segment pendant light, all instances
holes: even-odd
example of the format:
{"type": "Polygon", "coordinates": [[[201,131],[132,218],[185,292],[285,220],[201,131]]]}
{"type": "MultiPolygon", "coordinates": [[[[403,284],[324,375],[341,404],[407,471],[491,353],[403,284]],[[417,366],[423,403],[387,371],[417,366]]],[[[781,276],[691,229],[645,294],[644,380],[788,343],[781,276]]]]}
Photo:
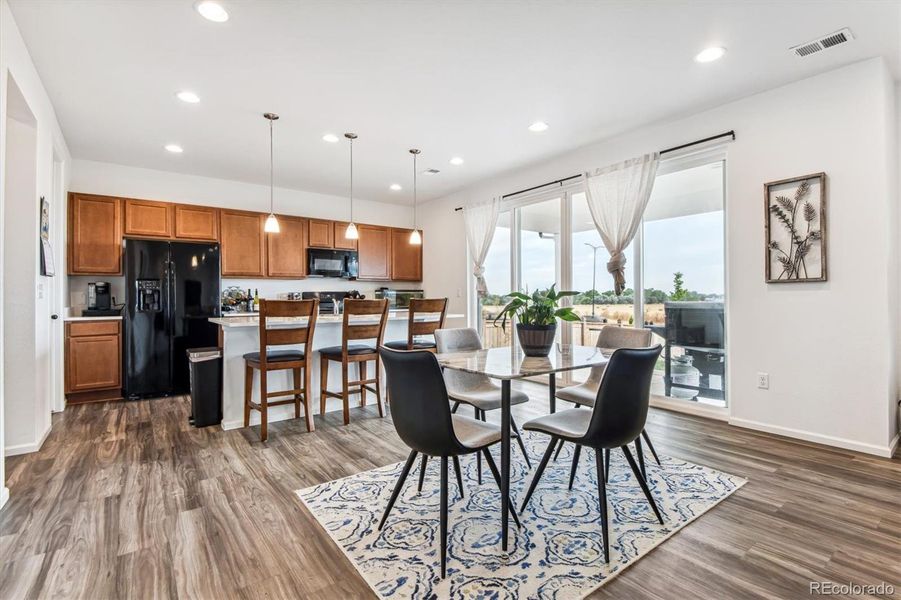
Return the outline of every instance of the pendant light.
{"type": "Polygon", "coordinates": [[[274,213],[274,200],[273,155],[273,121],[279,119],[278,114],[266,112],[263,116],[269,121],[270,137],[270,213],[265,222],[264,231],[268,233],[279,233],[280,229],[277,219],[274,213]]]}
{"type": "Polygon", "coordinates": [[[358,136],[353,133],[345,133],[344,137],[348,139],[350,144],[350,221],[345,231],[345,238],[348,239],[354,240],[358,239],[358,231],[353,219],[353,142],[358,136]]]}
{"type": "Polygon", "coordinates": [[[422,241],[421,235],[417,227],[416,215],[417,201],[417,156],[422,152],[418,149],[410,149],[409,153],[413,155],[413,231],[412,231],[409,239],[409,243],[415,245],[421,245],[422,241]]]}

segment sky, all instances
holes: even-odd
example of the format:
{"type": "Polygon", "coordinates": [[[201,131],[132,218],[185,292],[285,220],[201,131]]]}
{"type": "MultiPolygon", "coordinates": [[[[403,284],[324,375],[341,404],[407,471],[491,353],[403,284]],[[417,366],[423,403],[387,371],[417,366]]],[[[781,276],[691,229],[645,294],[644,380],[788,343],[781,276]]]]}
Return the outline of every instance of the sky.
{"type": "MultiPolygon", "coordinates": [[[[673,292],[673,273],[680,270],[684,275],[684,284],[687,289],[703,293],[724,294],[724,266],[723,211],[718,211],[647,222],[644,226],[644,287],[673,292]]],[[[522,273],[523,287],[533,290],[537,287],[548,287],[555,279],[555,243],[553,239],[540,239],[537,232],[525,231],[522,242],[522,273]]],[[[503,294],[510,291],[510,229],[498,227],[485,265],[488,288],[491,294],[503,294]]],[[[584,244],[602,245],[599,234],[594,230],[574,233],[573,238],[573,287],[577,292],[591,290],[592,276],[592,250],[584,244]]],[[[602,246],[597,253],[597,289],[602,292],[613,288],[612,279],[605,269],[609,254],[602,246]]],[[[633,258],[630,246],[627,252],[626,281],[627,287],[634,287],[633,274],[633,258]]]]}

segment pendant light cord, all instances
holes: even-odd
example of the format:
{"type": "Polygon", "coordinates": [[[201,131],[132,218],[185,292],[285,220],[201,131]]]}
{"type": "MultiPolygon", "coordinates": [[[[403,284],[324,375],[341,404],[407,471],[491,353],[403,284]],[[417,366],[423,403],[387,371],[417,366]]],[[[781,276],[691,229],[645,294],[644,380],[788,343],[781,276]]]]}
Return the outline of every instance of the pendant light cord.
{"type": "Polygon", "coordinates": [[[413,154],[414,160],[413,168],[414,198],[414,218],[413,229],[416,230],[417,224],[417,154],[415,153],[413,154]]]}
{"type": "Polygon", "coordinates": [[[273,164],[274,160],[273,155],[273,120],[270,119],[270,190],[270,215],[274,214],[274,185],[273,164]]]}
{"type": "Polygon", "coordinates": [[[350,138],[350,222],[354,224],[353,211],[354,198],[353,187],[353,138],[350,138]]]}

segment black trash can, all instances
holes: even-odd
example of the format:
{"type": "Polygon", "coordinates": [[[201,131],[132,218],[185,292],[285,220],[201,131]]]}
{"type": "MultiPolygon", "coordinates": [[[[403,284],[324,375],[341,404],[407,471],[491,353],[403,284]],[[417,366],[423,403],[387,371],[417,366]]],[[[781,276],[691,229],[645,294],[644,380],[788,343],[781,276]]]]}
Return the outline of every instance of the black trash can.
{"type": "Polygon", "coordinates": [[[204,427],[221,423],[222,419],[222,357],[220,348],[209,347],[205,348],[187,349],[190,371],[190,387],[192,408],[191,423],[196,427],[204,427]]]}

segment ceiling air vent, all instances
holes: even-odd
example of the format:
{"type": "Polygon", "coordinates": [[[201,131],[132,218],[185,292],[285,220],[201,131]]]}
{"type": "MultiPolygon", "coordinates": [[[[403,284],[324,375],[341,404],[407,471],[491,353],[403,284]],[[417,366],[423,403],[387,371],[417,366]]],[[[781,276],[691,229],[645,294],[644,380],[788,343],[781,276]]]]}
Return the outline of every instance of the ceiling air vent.
{"type": "Polygon", "coordinates": [[[819,38],[790,48],[791,52],[800,57],[805,57],[848,42],[855,39],[849,28],[845,28],[840,30],[819,38]]]}

